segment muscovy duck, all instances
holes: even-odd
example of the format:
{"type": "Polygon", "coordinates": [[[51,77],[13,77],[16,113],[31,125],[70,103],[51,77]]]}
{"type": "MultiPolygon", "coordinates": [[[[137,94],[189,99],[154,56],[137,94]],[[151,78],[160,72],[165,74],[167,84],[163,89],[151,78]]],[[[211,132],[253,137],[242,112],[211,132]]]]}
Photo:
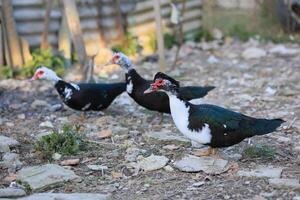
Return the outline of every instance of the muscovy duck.
{"type": "MultiPolygon", "coordinates": [[[[127,71],[125,76],[126,80],[127,87],[126,85],[126,90],[130,97],[134,99],[139,105],[146,108],[150,110],[157,111],[161,113],[170,113],[169,100],[168,96],[164,92],[160,92],[148,94],[144,94],[144,92],[150,85],[154,81],[150,80],[146,80],[138,74],[136,70],[134,69],[130,60],[127,56],[120,52],[116,52],[118,53],[114,53],[112,59],[107,64],[115,64],[121,67],[127,71]]],[[[215,88],[214,86],[199,87],[195,86],[188,86],[186,87],[180,87],[178,91],[181,96],[187,101],[203,97],[211,90],[215,88]]]]}
{"type": "Polygon", "coordinates": [[[244,115],[218,106],[206,104],[195,105],[185,100],[181,96],[179,92],[179,82],[168,76],[160,72],[155,75],[154,81],[156,81],[144,92],[148,94],[157,91],[163,91],[168,95],[170,102],[171,115],[176,126],[185,136],[195,142],[209,146],[208,151],[205,151],[198,154],[200,156],[210,155],[211,153],[215,154],[216,152],[214,148],[227,147],[238,143],[247,138],[257,135],[263,135],[275,131],[284,121],[281,119],[260,119],[244,115]]]}
{"type": "Polygon", "coordinates": [[[113,101],[116,97],[126,90],[126,82],[106,84],[102,83],[78,83],[80,84],[70,83],[66,82],[56,75],[56,73],[47,67],[41,66],[36,71],[34,75],[31,80],[36,80],[43,79],[48,80],[53,82],[56,89],[64,103],[69,107],[75,110],[86,111],[92,110],[99,111],[107,108],[113,101]]]}

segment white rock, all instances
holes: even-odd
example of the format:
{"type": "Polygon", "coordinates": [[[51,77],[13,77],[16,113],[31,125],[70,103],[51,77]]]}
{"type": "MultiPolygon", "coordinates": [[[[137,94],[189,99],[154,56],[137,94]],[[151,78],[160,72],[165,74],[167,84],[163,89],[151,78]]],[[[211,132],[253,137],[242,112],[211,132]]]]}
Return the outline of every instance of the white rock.
{"type": "Polygon", "coordinates": [[[221,40],[223,38],[223,34],[221,30],[220,29],[214,28],[212,32],[213,38],[217,40],[221,40]]]}
{"type": "Polygon", "coordinates": [[[186,155],[186,156],[179,160],[174,162],[174,166],[180,170],[186,172],[195,172],[204,171],[205,173],[212,174],[219,174],[227,170],[227,166],[228,162],[229,161],[221,159],[217,159],[210,157],[199,157],[192,155],[186,155]]]}
{"type": "Polygon", "coordinates": [[[283,56],[290,56],[298,54],[300,54],[300,49],[296,49],[288,48],[283,45],[278,45],[269,50],[270,53],[277,54],[283,56]]]}
{"type": "Polygon", "coordinates": [[[40,125],[40,127],[49,128],[54,128],[53,124],[49,121],[45,121],[45,122],[40,123],[39,127],[40,125]]]}
{"type": "Polygon", "coordinates": [[[15,147],[20,145],[19,142],[11,138],[4,136],[0,135],[0,152],[6,152],[10,151],[11,146],[12,147],[15,147]]]}
{"type": "Polygon", "coordinates": [[[12,198],[21,197],[26,195],[26,192],[24,190],[15,188],[1,188],[0,191],[0,198],[12,198]]]}
{"type": "Polygon", "coordinates": [[[108,167],[103,165],[87,165],[88,168],[94,171],[103,171],[108,169],[108,167]]]}
{"type": "Polygon", "coordinates": [[[250,47],[243,51],[242,56],[245,59],[256,59],[264,57],[267,55],[265,50],[258,48],[254,47],[250,47]]]}
{"type": "Polygon", "coordinates": [[[30,196],[17,199],[20,200],[107,200],[111,199],[111,194],[92,193],[69,193],[71,194],[63,193],[37,193],[30,196]]]}
{"type": "Polygon", "coordinates": [[[291,139],[289,137],[279,136],[277,137],[277,141],[283,143],[287,143],[291,141],[291,139]]]}
{"type": "Polygon", "coordinates": [[[154,155],[152,154],[151,156],[147,157],[146,158],[142,157],[138,159],[138,163],[139,168],[143,169],[145,171],[153,171],[162,168],[168,163],[169,159],[164,156],[160,156],[154,155]]]}
{"type": "Polygon", "coordinates": [[[135,147],[131,147],[127,149],[126,150],[125,160],[129,162],[135,162],[137,159],[138,155],[140,155],[142,151],[139,149],[135,147]]]}
{"type": "Polygon", "coordinates": [[[208,63],[211,64],[215,64],[219,63],[219,59],[218,59],[214,56],[213,55],[209,56],[209,58],[207,60],[208,63]]]}
{"type": "Polygon", "coordinates": [[[30,187],[34,192],[39,191],[46,190],[62,184],[66,181],[74,180],[80,178],[71,170],[66,169],[58,165],[54,164],[46,164],[46,165],[27,167],[20,170],[17,175],[17,180],[28,183],[30,187]]]}
{"type": "Polygon", "coordinates": [[[262,166],[260,166],[254,170],[249,171],[243,170],[239,170],[237,173],[238,176],[255,177],[263,177],[276,178],[280,178],[282,172],[282,168],[277,168],[262,166]]]}
{"type": "Polygon", "coordinates": [[[300,196],[297,196],[293,197],[293,199],[291,200],[300,200],[300,196]]]}
{"type": "Polygon", "coordinates": [[[269,179],[269,184],[280,188],[285,187],[300,188],[300,180],[298,179],[286,179],[276,178],[273,178],[269,179]]]}
{"type": "Polygon", "coordinates": [[[31,106],[32,108],[43,107],[48,107],[48,103],[46,101],[42,100],[34,100],[34,102],[32,102],[31,106]]]}
{"type": "Polygon", "coordinates": [[[3,167],[8,168],[11,170],[15,171],[19,169],[21,169],[22,165],[23,165],[21,161],[19,159],[19,155],[15,153],[12,153],[8,152],[4,154],[2,158],[2,160],[4,161],[0,162],[3,167]]]}
{"type": "Polygon", "coordinates": [[[26,118],[25,114],[21,113],[23,114],[18,114],[17,118],[18,116],[18,119],[25,119],[26,118]]]}
{"type": "Polygon", "coordinates": [[[167,166],[163,167],[164,170],[168,172],[173,172],[175,170],[169,165],[165,165],[167,166]]]}
{"type": "Polygon", "coordinates": [[[143,135],[146,139],[152,139],[157,140],[163,142],[177,143],[181,143],[190,144],[190,140],[181,135],[168,131],[161,131],[159,132],[148,132],[143,135]]]}
{"type": "Polygon", "coordinates": [[[265,90],[265,92],[270,96],[274,96],[272,95],[276,94],[277,91],[275,91],[277,90],[270,87],[267,87],[265,90]]]}
{"type": "Polygon", "coordinates": [[[47,109],[51,112],[53,112],[61,110],[63,106],[60,104],[55,104],[53,105],[52,105],[47,109]]]}
{"type": "Polygon", "coordinates": [[[54,160],[58,160],[61,159],[62,155],[58,153],[54,153],[52,156],[53,161],[54,160]]]}
{"type": "Polygon", "coordinates": [[[206,183],[204,181],[200,181],[200,182],[193,183],[192,186],[195,187],[200,187],[204,185],[206,183]]]}

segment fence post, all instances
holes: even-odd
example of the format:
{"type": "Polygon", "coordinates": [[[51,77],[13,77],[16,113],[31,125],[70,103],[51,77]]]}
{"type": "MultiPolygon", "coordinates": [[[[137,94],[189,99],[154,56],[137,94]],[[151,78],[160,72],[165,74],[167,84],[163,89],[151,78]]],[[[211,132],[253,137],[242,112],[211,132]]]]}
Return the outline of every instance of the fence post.
{"type": "Polygon", "coordinates": [[[161,18],[160,0],[153,0],[154,8],[155,19],[156,25],[156,31],[158,50],[159,58],[159,62],[160,70],[161,72],[165,72],[166,68],[165,57],[164,46],[163,29],[161,18]]]}
{"type": "Polygon", "coordinates": [[[81,72],[82,76],[82,80],[86,80],[87,62],[87,55],[84,42],[80,25],[80,20],[76,5],[76,1],[70,0],[63,0],[65,14],[71,37],[72,40],[77,54],[81,72]]]}
{"type": "Polygon", "coordinates": [[[10,0],[2,0],[2,7],[3,21],[5,29],[5,34],[7,42],[8,52],[10,55],[11,62],[12,67],[17,68],[23,67],[22,66],[24,62],[22,56],[20,41],[17,32],[16,25],[14,20],[13,13],[12,1],[10,0]]]}

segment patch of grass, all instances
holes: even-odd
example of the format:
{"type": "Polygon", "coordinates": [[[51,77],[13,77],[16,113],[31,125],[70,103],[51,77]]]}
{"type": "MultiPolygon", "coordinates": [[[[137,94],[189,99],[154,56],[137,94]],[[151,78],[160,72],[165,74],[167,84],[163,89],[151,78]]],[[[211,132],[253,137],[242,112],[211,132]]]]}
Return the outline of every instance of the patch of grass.
{"type": "Polygon", "coordinates": [[[118,52],[122,52],[127,55],[135,55],[137,53],[138,49],[138,43],[136,38],[130,33],[126,33],[126,37],[125,41],[121,44],[118,44],[112,47],[112,50],[118,52]]]}
{"type": "Polygon", "coordinates": [[[24,191],[28,194],[30,194],[32,192],[32,188],[30,186],[27,182],[23,182],[23,181],[17,179],[16,182],[17,184],[23,187],[24,191]]]}
{"type": "Polygon", "coordinates": [[[53,131],[53,133],[49,135],[45,136],[44,136],[38,140],[35,144],[35,148],[39,155],[44,159],[52,160],[51,159],[51,158],[54,153],[58,153],[62,155],[72,155],[77,153],[78,151],[83,150],[84,144],[83,138],[83,134],[79,132],[80,127],[78,126],[72,126],[66,125],[62,128],[61,132],[57,131],[53,131]]]}
{"type": "Polygon", "coordinates": [[[204,28],[200,28],[199,31],[198,29],[194,35],[194,39],[196,42],[207,41],[212,41],[213,39],[213,37],[210,31],[209,30],[204,28]]]}
{"type": "Polygon", "coordinates": [[[11,78],[13,77],[14,73],[12,68],[8,66],[0,66],[0,79],[4,79],[11,78]]]}
{"type": "Polygon", "coordinates": [[[24,66],[17,71],[16,72],[17,77],[26,78],[33,76],[34,73],[37,68],[42,65],[48,67],[53,70],[60,76],[64,75],[65,60],[63,56],[59,55],[55,55],[53,54],[51,49],[43,50],[37,49],[32,52],[32,55],[33,59],[25,64],[24,66]]]}
{"type": "Polygon", "coordinates": [[[275,158],[276,152],[277,151],[273,148],[267,145],[254,145],[249,147],[244,150],[244,154],[246,157],[253,158],[262,158],[271,159],[275,158]]]}
{"type": "Polygon", "coordinates": [[[176,37],[173,35],[169,33],[165,33],[164,36],[164,44],[167,49],[171,49],[174,45],[178,45],[177,40],[176,42],[176,37]]]}

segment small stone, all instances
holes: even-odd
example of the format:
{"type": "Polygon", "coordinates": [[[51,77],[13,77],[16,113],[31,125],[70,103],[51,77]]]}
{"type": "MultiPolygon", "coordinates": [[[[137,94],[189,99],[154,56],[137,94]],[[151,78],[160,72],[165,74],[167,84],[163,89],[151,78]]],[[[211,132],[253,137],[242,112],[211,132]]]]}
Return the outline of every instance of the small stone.
{"type": "Polygon", "coordinates": [[[0,152],[7,152],[11,150],[9,149],[20,145],[19,142],[11,138],[4,136],[0,135],[0,152]]]}
{"type": "Polygon", "coordinates": [[[0,162],[2,166],[5,166],[3,167],[8,168],[14,172],[19,169],[23,166],[22,162],[19,159],[19,155],[15,153],[12,153],[8,152],[4,154],[2,158],[2,160],[4,161],[0,162]]]}
{"type": "Polygon", "coordinates": [[[171,151],[179,149],[179,146],[172,144],[167,145],[163,146],[163,149],[170,150],[171,151]]]}
{"type": "Polygon", "coordinates": [[[47,107],[48,105],[48,103],[46,101],[42,100],[34,100],[34,101],[31,105],[31,107],[35,109],[35,108],[40,107],[47,107]]]}
{"type": "Polygon", "coordinates": [[[266,51],[262,49],[254,47],[249,47],[251,48],[247,48],[242,54],[242,57],[245,59],[256,59],[261,58],[266,56],[266,51]]]}
{"type": "Polygon", "coordinates": [[[76,158],[78,159],[70,159],[62,161],[61,162],[60,164],[64,166],[74,166],[79,164],[80,160],[81,159],[76,158]]]}
{"type": "Polygon", "coordinates": [[[193,185],[191,186],[196,187],[200,187],[204,185],[206,183],[204,181],[200,181],[200,182],[193,183],[193,185]]]}
{"type": "Polygon", "coordinates": [[[219,63],[219,58],[218,60],[215,56],[211,55],[207,60],[208,63],[211,64],[215,64],[219,63]]]}
{"type": "Polygon", "coordinates": [[[25,114],[18,114],[17,118],[19,119],[23,119],[22,120],[26,118],[25,114]]]}
{"type": "Polygon", "coordinates": [[[62,156],[62,155],[58,153],[54,153],[52,156],[52,159],[55,160],[59,160],[62,156]]]}
{"type": "Polygon", "coordinates": [[[278,142],[284,143],[288,143],[292,140],[290,138],[282,136],[279,136],[277,139],[278,142]]]}
{"type": "Polygon", "coordinates": [[[31,195],[31,196],[21,198],[18,200],[107,200],[111,199],[111,196],[113,196],[109,193],[105,194],[97,193],[52,193],[48,192],[50,193],[36,193],[31,195]]]}
{"type": "Polygon", "coordinates": [[[203,171],[208,174],[218,174],[222,173],[227,170],[228,170],[227,166],[228,162],[229,161],[221,159],[217,159],[210,157],[199,157],[192,155],[187,155],[181,159],[174,162],[174,166],[180,170],[186,172],[196,172],[203,171]]]}
{"type": "Polygon", "coordinates": [[[300,200],[300,196],[297,196],[293,197],[293,199],[291,200],[300,200]]]}
{"type": "Polygon", "coordinates": [[[0,198],[12,198],[21,197],[26,195],[26,193],[23,189],[9,188],[3,188],[1,189],[0,190],[0,198]]]}
{"type": "Polygon", "coordinates": [[[221,40],[223,37],[224,36],[221,30],[216,28],[214,28],[212,32],[213,38],[217,40],[221,40]]]}
{"type": "Polygon", "coordinates": [[[47,131],[43,131],[34,136],[35,139],[38,140],[42,138],[43,136],[47,136],[53,133],[48,131],[47,131]]]}
{"type": "Polygon", "coordinates": [[[138,159],[138,164],[139,168],[143,169],[145,171],[152,171],[163,168],[168,162],[170,160],[164,156],[157,156],[152,154],[151,156],[147,157],[146,158],[142,157],[138,159]]]}
{"type": "Polygon", "coordinates": [[[47,165],[33,166],[24,168],[24,167],[18,172],[17,176],[17,180],[28,183],[33,192],[45,190],[47,190],[50,188],[55,188],[55,187],[60,185],[67,181],[68,181],[80,178],[71,170],[66,169],[58,165],[54,164],[45,164],[47,165]]]}
{"type": "Polygon", "coordinates": [[[237,174],[238,176],[255,177],[265,177],[274,178],[278,178],[280,177],[282,172],[282,168],[276,168],[270,167],[260,166],[254,170],[249,171],[243,170],[238,171],[237,174]]]}
{"type": "Polygon", "coordinates": [[[173,172],[175,170],[169,165],[165,165],[167,166],[163,167],[164,170],[168,172],[173,172]]]}
{"type": "Polygon", "coordinates": [[[281,188],[286,187],[296,188],[300,188],[300,184],[299,179],[286,179],[276,178],[273,178],[269,179],[269,184],[275,187],[281,188]]]}
{"type": "Polygon", "coordinates": [[[278,45],[276,46],[269,50],[271,51],[268,52],[275,54],[283,56],[290,56],[298,54],[300,54],[300,49],[296,49],[288,48],[283,45],[278,45]]]}
{"type": "Polygon", "coordinates": [[[160,132],[149,132],[144,134],[143,137],[145,137],[146,140],[150,140],[151,143],[154,140],[161,142],[169,143],[174,144],[190,144],[190,140],[181,135],[168,131],[162,131],[160,132]]]}
{"type": "Polygon", "coordinates": [[[110,129],[105,129],[107,130],[103,130],[101,131],[97,134],[100,139],[108,138],[112,136],[112,130],[110,129]]]}
{"type": "Polygon", "coordinates": [[[255,195],[253,198],[253,200],[265,200],[267,199],[259,195],[255,195]]]}
{"type": "Polygon", "coordinates": [[[265,91],[269,96],[274,96],[272,95],[276,94],[277,91],[275,91],[277,90],[270,87],[267,87],[265,91]]]}
{"type": "Polygon", "coordinates": [[[47,109],[51,112],[55,112],[61,110],[63,108],[62,104],[55,104],[53,105],[52,105],[47,109]]]}
{"type": "Polygon", "coordinates": [[[14,123],[10,122],[6,122],[6,126],[10,127],[14,127],[16,125],[14,123]]]}
{"type": "Polygon", "coordinates": [[[108,167],[103,165],[87,165],[88,168],[94,171],[103,171],[108,169],[108,167]]]}
{"type": "Polygon", "coordinates": [[[139,149],[135,147],[131,147],[127,149],[126,150],[125,160],[129,162],[135,162],[138,156],[139,155],[140,155],[142,151],[139,149]]]}
{"type": "Polygon", "coordinates": [[[49,121],[47,121],[40,123],[40,125],[38,126],[46,128],[52,128],[50,129],[54,128],[53,124],[49,121]]]}

